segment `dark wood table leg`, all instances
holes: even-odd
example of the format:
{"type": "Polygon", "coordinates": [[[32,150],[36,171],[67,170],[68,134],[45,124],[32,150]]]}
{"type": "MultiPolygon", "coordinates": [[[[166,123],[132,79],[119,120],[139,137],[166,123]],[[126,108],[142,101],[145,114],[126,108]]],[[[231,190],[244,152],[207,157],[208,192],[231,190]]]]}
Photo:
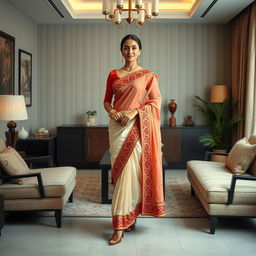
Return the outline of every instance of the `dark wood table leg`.
{"type": "Polygon", "coordinates": [[[109,186],[108,181],[108,174],[109,168],[102,168],[101,173],[102,171],[101,175],[102,181],[102,204],[110,204],[112,200],[108,199],[108,184],[109,186]]]}

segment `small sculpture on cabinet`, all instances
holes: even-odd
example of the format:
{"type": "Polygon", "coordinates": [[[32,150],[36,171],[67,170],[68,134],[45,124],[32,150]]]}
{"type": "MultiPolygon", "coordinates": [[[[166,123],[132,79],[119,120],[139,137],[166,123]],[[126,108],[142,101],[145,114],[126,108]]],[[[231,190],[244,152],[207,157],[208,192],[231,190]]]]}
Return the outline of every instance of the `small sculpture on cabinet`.
{"type": "Polygon", "coordinates": [[[192,121],[192,116],[190,115],[188,115],[184,122],[184,125],[187,126],[194,126],[195,125],[193,119],[192,121]]]}

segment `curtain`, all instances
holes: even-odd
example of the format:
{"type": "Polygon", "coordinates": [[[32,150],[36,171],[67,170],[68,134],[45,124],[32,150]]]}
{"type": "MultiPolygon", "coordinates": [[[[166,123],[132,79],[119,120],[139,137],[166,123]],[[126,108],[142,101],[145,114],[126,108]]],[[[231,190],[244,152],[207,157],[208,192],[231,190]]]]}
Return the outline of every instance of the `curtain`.
{"type": "Polygon", "coordinates": [[[255,2],[252,6],[250,16],[249,46],[248,53],[248,62],[247,83],[247,87],[245,113],[245,136],[248,137],[253,134],[256,134],[256,123],[255,125],[256,119],[256,4],[255,2]]]}
{"type": "MultiPolygon", "coordinates": [[[[232,115],[239,115],[245,117],[245,102],[246,88],[246,84],[247,56],[248,50],[249,30],[248,32],[249,16],[250,10],[247,9],[238,16],[232,20],[231,25],[231,86],[231,97],[232,101],[237,102],[237,107],[232,115]]],[[[244,122],[240,122],[238,126],[236,131],[233,136],[233,143],[244,136],[244,122]]]]}

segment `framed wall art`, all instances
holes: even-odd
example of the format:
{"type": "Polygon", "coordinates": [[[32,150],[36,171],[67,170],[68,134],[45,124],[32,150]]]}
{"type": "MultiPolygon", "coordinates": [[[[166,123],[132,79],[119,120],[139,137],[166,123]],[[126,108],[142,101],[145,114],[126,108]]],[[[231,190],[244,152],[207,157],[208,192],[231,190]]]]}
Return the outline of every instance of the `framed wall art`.
{"type": "Polygon", "coordinates": [[[32,106],[32,54],[20,49],[19,50],[19,94],[24,95],[26,106],[32,106]]]}
{"type": "Polygon", "coordinates": [[[14,94],[14,73],[15,67],[14,69],[15,57],[15,38],[9,35],[4,32],[0,31],[0,95],[7,95],[14,94]]]}

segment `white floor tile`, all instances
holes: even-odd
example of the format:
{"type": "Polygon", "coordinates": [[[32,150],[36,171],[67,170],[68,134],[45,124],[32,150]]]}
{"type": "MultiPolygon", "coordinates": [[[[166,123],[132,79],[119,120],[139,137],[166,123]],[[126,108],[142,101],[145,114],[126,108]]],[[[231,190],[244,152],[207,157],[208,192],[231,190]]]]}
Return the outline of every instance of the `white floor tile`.
{"type": "MultiPolygon", "coordinates": [[[[112,234],[112,222],[111,218],[77,218],[64,217],[62,221],[62,228],[59,229],[55,227],[55,219],[52,217],[37,217],[26,215],[15,215],[10,218],[8,218],[3,230],[0,239],[0,256],[7,256],[81,256],[159,256],[248,256],[255,255],[256,247],[256,219],[220,219],[218,223],[215,235],[209,235],[209,218],[139,218],[134,232],[126,233],[121,243],[115,246],[108,246],[107,242],[112,234]]],[[[182,177],[186,176],[185,170],[166,170],[167,177],[182,177]]],[[[100,176],[101,174],[99,170],[90,170],[92,171],[79,170],[79,175],[100,176]]]]}

